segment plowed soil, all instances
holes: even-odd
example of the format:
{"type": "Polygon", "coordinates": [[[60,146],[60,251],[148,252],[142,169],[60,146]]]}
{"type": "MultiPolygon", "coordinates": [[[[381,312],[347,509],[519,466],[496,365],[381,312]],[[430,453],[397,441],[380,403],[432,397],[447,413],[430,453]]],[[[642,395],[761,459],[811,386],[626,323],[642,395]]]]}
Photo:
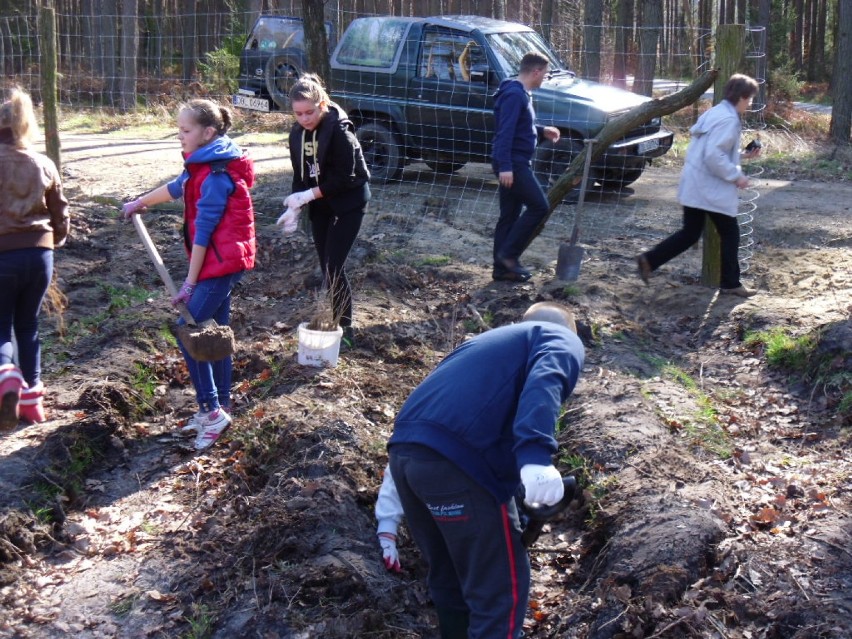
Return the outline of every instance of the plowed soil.
{"type": "MultiPolygon", "coordinates": [[[[562,420],[560,469],[581,479],[585,498],[551,523],[531,549],[534,586],[524,631],[529,638],[706,637],[777,639],[852,636],[852,478],[849,393],[852,364],[852,184],[761,178],[754,182],[760,196],[747,281],[762,292],[748,300],[719,295],[700,284],[701,251],[691,251],[662,268],[645,287],[636,275],[633,255],[677,227],[677,166],[652,167],[628,192],[589,194],[581,239],[586,254],[576,283],[555,279],[556,251],[576,208],[562,205],[525,257],[536,276],[520,285],[490,280],[490,239],[496,217],[496,183],[482,166],[419,181],[414,165],[399,185],[379,186],[348,266],[356,294],[356,348],[343,352],[335,369],[298,365],[296,329],[319,305],[314,250],[303,231],[285,239],[274,225],[290,183],[284,137],[264,144],[242,139],[257,161],[258,266],[236,290],[232,325],[236,334],[234,427],[210,450],[197,454],[178,427],[195,409],[191,384],[168,328],[176,316],[132,226],[121,222],[116,205],[173,177],[180,169],[178,145],[169,131],[155,135],[69,134],[63,138],[65,184],[73,203],[73,238],[56,254],[59,285],[68,299],[64,314],[43,317],[42,334],[49,421],[0,436],[0,635],[10,637],[437,638],[419,553],[403,528],[400,544],[403,573],[386,573],[374,535],[373,509],[396,411],[416,384],[466,335],[515,321],[532,301],[558,299],[575,309],[587,351],[586,370],[562,420]],[[812,338],[809,370],[771,367],[765,349],[747,336],[773,328],[812,338]]],[[[184,276],[179,207],[164,207],[144,218],[176,280],[184,276]]]]}

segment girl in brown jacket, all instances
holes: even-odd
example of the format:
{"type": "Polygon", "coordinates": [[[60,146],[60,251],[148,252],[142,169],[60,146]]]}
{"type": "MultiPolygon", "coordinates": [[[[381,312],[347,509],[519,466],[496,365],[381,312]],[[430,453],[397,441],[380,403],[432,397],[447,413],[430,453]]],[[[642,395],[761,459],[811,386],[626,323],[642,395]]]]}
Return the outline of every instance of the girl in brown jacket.
{"type": "Polygon", "coordinates": [[[63,196],[59,173],[55,165],[49,158],[29,148],[38,129],[30,96],[18,89],[14,89],[9,99],[0,106],[0,430],[11,430],[22,420],[31,423],[46,420],[42,402],[44,387],[40,378],[40,348],[38,328],[38,314],[53,273],[53,249],[64,244],[69,230],[68,200],[63,196]],[[13,328],[17,343],[19,368],[14,364],[13,328]]]}

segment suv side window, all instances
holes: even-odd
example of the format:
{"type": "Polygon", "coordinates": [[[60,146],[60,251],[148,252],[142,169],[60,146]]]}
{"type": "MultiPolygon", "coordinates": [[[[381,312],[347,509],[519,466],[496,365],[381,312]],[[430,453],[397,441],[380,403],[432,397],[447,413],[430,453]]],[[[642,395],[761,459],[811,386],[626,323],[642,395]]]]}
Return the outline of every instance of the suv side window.
{"type": "Polygon", "coordinates": [[[427,27],[424,33],[417,73],[420,78],[466,82],[470,82],[470,69],[473,64],[481,64],[486,62],[486,58],[481,48],[472,40],[468,34],[448,31],[431,27],[427,27]]]}
{"type": "Polygon", "coordinates": [[[347,29],[336,53],[336,62],[340,64],[381,68],[390,68],[393,64],[401,43],[407,31],[410,21],[384,18],[360,18],[353,21],[347,29]]]}

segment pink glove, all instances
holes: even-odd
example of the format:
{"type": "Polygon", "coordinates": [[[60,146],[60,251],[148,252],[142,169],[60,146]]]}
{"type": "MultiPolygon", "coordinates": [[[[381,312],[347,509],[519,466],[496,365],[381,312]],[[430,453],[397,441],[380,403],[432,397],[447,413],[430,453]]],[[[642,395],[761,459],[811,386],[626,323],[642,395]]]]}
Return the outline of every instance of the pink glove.
{"type": "Polygon", "coordinates": [[[171,303],[175,306],[181,302],[185,304],[189,303],[195,289],[196,285],[185,281],[179,290],[176,296],[171,299],[171,303]]]}
{"type": "Polygon", "coordinates": [[[399,556],[394,537],[387,533],[382,533],[378,535],[383,554],[383,560],[387,570],[395,572],[401,572],[401,565],[399,560],[399,556]]]}
{"type": "Polygon", "coordinates": [[[301,209],[297,208],[288,208],[277,220],[276,225],[281,226],[284,234],[289,235],[297,230],[301,209]]]}
{"type": "Polygon", "coordinates": [[[128,222],[134,214],[141,212],[147,209],[147,207],[140,198],[128,203],[125,203],[122,207],[123,219],[128,222]]]}
{"type": "Polygon", "coordinates": [[[294,209],[301,208],[316,198],[311,188],[307,190],[293,193],[285,198],[284,205],[288,208],[292,208],[294,209]]]}

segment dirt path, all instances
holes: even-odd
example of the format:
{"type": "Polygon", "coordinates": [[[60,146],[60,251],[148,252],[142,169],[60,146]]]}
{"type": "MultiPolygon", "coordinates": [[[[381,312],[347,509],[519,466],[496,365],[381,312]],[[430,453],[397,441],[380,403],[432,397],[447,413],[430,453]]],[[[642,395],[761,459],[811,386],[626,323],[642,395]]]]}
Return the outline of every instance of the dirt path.
{"type": "MultiPolygon", "coordinates": [[[[406,182],[375,189],[375,199],[350,262],[358,303],[358,346],[333,370],[310,369],[296,364],[294,328],[314,307],[313,251],[306,236],[282,239],[272,225],[288,188],[282,144],[249,144],[262,177],[256,190],[260,264],[237,292],[233,326],[241,342],[235,378],[236,423],[227,441],[203,455],[194,454],[175,426],[193,411],[193,397],[178,353],[163,330],[172,314],[132,228],[119,222],[111,202],[135,196],[176,173],[177,146],[172,139],[141,140],[107,134],[65,136],[66,185],[75,202],[74,238],[56,256],[63,289],[70,299],[62,335],[52,319],[43,326],[50,421],[0,438],[0,635],[13,637],[436,637],[417,550],[404,535],[401,577],[384,573],[373,536],[373,506],[394,413],[410,390],[464,334],[513,321],[531,301],[557,298],[576,308],[588,352],[587,368],[564,418],[562,471],[576,470],[586,484],[586,504],[553,523],[533,548],[533,605],[525,625],[528,637],[846,637],[852,635],[852,476],[849,455],[849,414],[840,416],[838,388],[849,388],[852,294],[851,185],[759,180],[749,279],[765,293],[748,301],[721,298],[698,284],[700,250],[664,267],[645,288],[635,276],[631,256],[672,229],[676,171],[652,168],[628,195],[591,194],[582,238],[588,254],[577,283],[567,285],[552,278],[557,249],[572,224],[573,208],[560,209],[527,255],[537,274],[527,285],[496,284],[489,279],[488,258],[494,206],[492,178],[483,167],[469,166],[450,179],[406,170],[406,182]],[[743,341],[748,332],[778,327],[798,335],[818,335],[826,364],[816,381],[769,368],[762,350],[743,341]]],[[[176,213],[149,216],[149,229],[169,264],[181,264],[176,213]]]]}

